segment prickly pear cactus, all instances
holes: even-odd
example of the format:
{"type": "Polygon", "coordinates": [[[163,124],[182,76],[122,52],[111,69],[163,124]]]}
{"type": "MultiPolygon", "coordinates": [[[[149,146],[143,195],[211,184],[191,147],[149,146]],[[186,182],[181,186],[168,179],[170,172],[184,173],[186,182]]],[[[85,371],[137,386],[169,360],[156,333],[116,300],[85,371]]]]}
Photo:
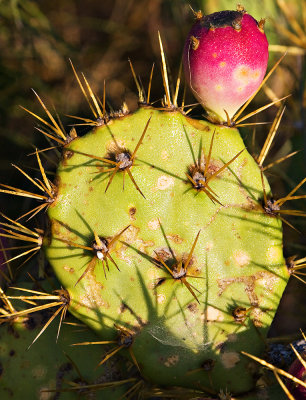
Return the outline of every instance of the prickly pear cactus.
{"type": "Polygon", "coordinates": [[[266,214],[262,206],[263,194],[260,169],[245,148],[237,129],[212,125],[206,122],[189,119],[177,111],[157,111],[146,106],[135,113],[113,121],[72,142],[65,147],[64,158],[58,169],[57,197],[48,212],[52,227],[51,242],[45,245],[46,253],[59,279],[70,294],[70,311],[106,339],[115,339],[122,334],[121,328],[129,331],[129,339],[118,339],[118,345],[131,349],[142,374],[153,382],[164,385],[209,386],[213,382],[236,393],[247,391],[253,386],[252,368],[249,361],[240,354],[240,350],[260,354],[264,346],[262,339],[266,334],[289,275],[282,254],[281,221],[266,214]],[[210,364],[206,372],[202,365],[210,364]]]}
{"type": "MultiPolygon", "coordinates": [[[[61,157],[53,183],[47,177],[39,153],[35,152],[41,177],[35,180],[19,167],[15,166],[35,188],[40,190],[39,194],[2,184],[1,193],[33,198],[40,204],[16,220],[2,214],[3,237],[27,242],[26,250],[11,257],[10,262],[35,253],[42,249],[61,285],[51,295],[39,290],[19,288],[21,296],[8,296],[1,290],[4,308],[0,310],[0,321],[22,318],[33,312],[55,307],[55,311],[32,342],[41,341],[41,336],[56,317],[60,314],[60,326],[68,311],[100,337],[96,342],[80,340],[75,343],[74,335],[67,333],[72,345],[83,345],[83,353],[96,367],[96,361],[86,349],[94,344],[100,348],[99,366],[109,362],[115,355],[133,363],[132,374],[139,380],[120,398],[132,398],[140,393],[146,398],[162,395],[175,398],[195,398],[196,393],[229,398],[228,392],[240,398],[262,398],[253,391],[259,375],[257,357],[263,357],[267,334],[290,274],[303,266],[304,260],[290,259],[290,265],[284,261],[282,246],[282,205],[289,200],[300,199],[306,196],[293,196],[306,180],[301,181],[286,197],[274,200],[263,170],[263,163],[285,109],[280,108],[261,153],[254,159],[245,146],[236,126],[247,117],[238,119],[237,109],[261,87],[267,64],[267,45],[262,22],[257,23],[240,5],[237,10],[218,13],[205,17],[197,13],[197,22],[186,40],[184,59],[187,80],[207,112],[211,122],[188,117],[184,105],[178,106],[178,85],[175,94],[170,94],[166,64],[161,41],[162,69],[165,94],[161,107],[153,107],[132,70],[139,93],[140,108],[131,114],[125,106],[117,113],[106,113],[104,100],[100,103],[85,77],[83,82],[72,65],[74,73],[94,115],[94,119],[76,117],[91,128],[84,136],[78,137],[74,128],[67,135],[37,94],[38,99],[48,116],[48,121],[28,111],[46,126],[39,131],[62,147],[61,157]],[[47,209],[48,228],[32,230],[19,221],[26,216],[30,218],[47,209]],[[10,302],[18,299],[32,304],[31,308],[24,310],[15,309],[10,302]],[[219,43],[226,32],[228,48],[219,43]],[[222,96],[216,95],[216,91],[225,90],[222,96]],[[209,51],[217,56],[206,57],[209,51]],[[242,90],[236,80],[244,83],[242,90]],[[250,84],[245,74],[252,77],[250,84]]],[[[294,210],[288,215],[305,216],[301,212],[294,210]]],[[[55,392],[61,397],[66,389],[55,392]]],[[[124,376],[118,385],[125,384],[124,376]]],[[[45,274],[40,268],[39,278],[45,274]]],[[[96,384],[89,388],[99,390],[96,384]]]]}

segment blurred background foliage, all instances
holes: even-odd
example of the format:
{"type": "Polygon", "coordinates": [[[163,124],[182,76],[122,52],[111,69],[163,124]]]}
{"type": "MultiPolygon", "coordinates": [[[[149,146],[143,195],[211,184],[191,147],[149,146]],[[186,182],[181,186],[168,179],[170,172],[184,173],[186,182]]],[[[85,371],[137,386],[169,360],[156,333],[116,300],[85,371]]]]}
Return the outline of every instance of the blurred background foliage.
{"type": "MultiPolygon", "coordinates": [[[[84,72],[95,92],[102,97],[103,81],[106,80],[108,107],[117,110],[125,100],[131,110],[136,109],[138,97],[128,62],[129,57],[144,86],[147,87],[152,63],[156,62],[151,99],[161,99],[163,91],[160,70],[160,54],[157,31],[161,33],[169,67],[174,81],[178,74],[184,40],[194,20],[190,6],[196,11],[201,9],[206,13],[236,8],[236,0],[91,0],[86,2],[79,0],[0,0],[0,175],[2,183],[22,188],[25,184],[22,175],[9,164],[15,162],[26,170],[31,169],[33,157],[26,156],[36,147],[43,148],[49,146],[39,132],[33,129],[37,121],[18,106],[20,104],[45,118],[44,113],[30,88],[34,88],[50,108],[55,107],[66,128],[74,122],[67,114],[91,117],[89,109],[75,80],[68,59],[72,60],[77,70],[84,72]]],[[[248,12],[258,20],[267,17],[266,32],[271,46],[270,68],[286,50],[288,54],[248,110],[255,109],[271,101],[291,93],[285,114],[268,158],[268,163],[293,151],[305,149],[305,93],[306,5],[300,0],[286,2],[282,0],[245,0],[243,4],[248,12]]],[[[294,333],[306,324],[303,308],[305,301],[305,285],[296,279],[291,279],[271,333],[275,335],[294,333]]],[[[276,197],[286,195],[305,175],[305,151],[301,151],[298,155],[267,172],[276,197]]],[[[304,236],[285,226],[285,256],[305,257],[306,241],[304,236]]],[[[254,141],[254,129],[243,129],[243,134],[250,151],[257,155],[270,127],[262,125],[257,127],[254,141]]],[[[27,210],[29,206],[28,202],[1,195],[1,208],[12,217],[20,214],[20,208],[27,210]]],[[[272,121],[277,111],[277,105],[256,116],[253,121],[272,121]]],[[[45,163],[51,174],[55,172],[54,162],[57,154],[49,152],[45,163]]],[[[292,220],[297,229],[305,232],[305,219],[292,220]]],[[[201,116],[202,112],[200,106],[192,110],[192,116],[201,116]]],[[[187,90],[185,104],[196,102],[187,90]]],[[[292,208],[305,209],[305,202],[300,201],[292,208]]],[[[79,127],[78,134],[84,133],[87,128],[79,127]]],[[[298,193],[306,194],[306,184],[298,193]]]]}

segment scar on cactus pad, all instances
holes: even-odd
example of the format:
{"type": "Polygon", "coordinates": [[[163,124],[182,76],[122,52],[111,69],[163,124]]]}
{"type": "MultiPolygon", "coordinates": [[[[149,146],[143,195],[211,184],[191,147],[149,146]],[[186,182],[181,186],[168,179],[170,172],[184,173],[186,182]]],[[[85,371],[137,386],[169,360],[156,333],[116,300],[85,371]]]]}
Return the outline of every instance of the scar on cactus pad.
{"type": "Polygon", "coordinates": [[[206,16],[198,17],[188,36],[185,45],[183,58],[186,78],[195,96],[206,110],[211,120],[219,123],[233,117],[236,112],[260,86],[266,71],[268,60],[268,43],[263,29],[265,20],[258,22],[240,6],[237,11],[221,11],[206,16]]]}
{"type": "MultiPolygon", "coordinates": [[[[125,105],[119,113],[107,113],[105,106],[105,85],[101,103],[82,74],[82,82],[73,66],[76,78],[94,116],[93,120],[77,117],[82,123],[94,128],[82,137],[77,137],[74,129],[68,135],[36,94],[49,120],[44,119],[31,112],[46,128],[38,130],[62,147],[63,152],[54,184],[48,180],[37,149],[35,153],[41,176],[38,182],[18,167],[19,171],[44,194],[40,195],[5,185],[2,193],[33,198],[43,203],[21,218],[46,209],[51,227],[46,237],[3,215],[6,221],[1,224],[7,231],[2,236],[28,241],[33,237],[30,252],[38,251],[42,247],[63,289],[47,299],[41,292],[23,296],[24,301],[51,300],[49,304],[4,314],[1,319],[13,318],[46,308],[58,307],[44,329],[60,314],[61,323],[67,310],[99,335],[102,340],[98,342],[79,342],[74,345],[101,344],[116,344],[115,348],[105,353],[100,364],[106,363],[117,352],[133,361],[142,376],[137,387],[145,381],[155,385],[176,386],[199,390],[216,397],[220,392],[229,390],[235,397],[254,389],[259,372],[246,356],[250,353],[260,357],[264,353],[266,337],[284,289],[292,271],[297,274],[306,259],[297,260],[290,272],[282,253],[282,216],[279,208],[285,201],[306,198],[293,195],[306,180],[301,181],[287,196],[277,200],[278,209],[270,212],[271,191],[262,166],[278,127],[283,111],[272,125],[265,150],[255,160],[248,152],[233,122],[239,122],[229,107],[209,112],[215,122],[227,121],[227,126],[189,118],[184,106],[177,106],[179,83],[174,94],[170,93],[165,59],[160,38],[162,54],[162,70],[165,95],[161,107],[155,108],[149,103],[153,68],[151,72],[148,94],[144,93],[131,64],[132,71],[139,93],[140,109],[128,114],[125,105]],[[122,185],[126,172],[130,177],[122,185]]],[[[207,35],[229,28],[237,35],[256,22],[240,8],[237,12],[225,12],[198,19],[197,24],[203,20],[211,22],[207,35]],[[230,15],[233,27],[227,25],[230,15]],[[216,22],[219,15],[223,21],[216,22]]],[[[198,38],[192,51],[200,50],[202,38],[198,38]]],[[[255,27],[263,37],[262,24],[255,27]]]]}

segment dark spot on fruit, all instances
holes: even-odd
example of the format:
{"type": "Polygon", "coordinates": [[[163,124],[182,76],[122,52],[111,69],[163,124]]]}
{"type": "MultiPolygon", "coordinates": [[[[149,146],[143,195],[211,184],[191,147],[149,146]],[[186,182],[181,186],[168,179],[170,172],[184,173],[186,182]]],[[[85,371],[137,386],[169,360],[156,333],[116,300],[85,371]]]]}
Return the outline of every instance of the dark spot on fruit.
{"type": "Polygon", "coordinates": [[[15,355],[15,351],[13,350],[12,349],[9,353],[9,357],[10,355],[11,357],[15,355]]]}
{"type": "Polygon", "coordinates": [[[201,21],[201,25],[209,29],[214,29],[223,27],[232,26],[234,22],[235,23],[236,23],[242,19],[244,12],[242,11],[235,11],[225,10],[227,11],[216,12],[209,15],[203,17],[201,21]]]}
{"type": "Polygon", "coordinates": [[[0,378],[2,376],[3,372],[3,366],[1,362],[0,363],[0,378]]]}

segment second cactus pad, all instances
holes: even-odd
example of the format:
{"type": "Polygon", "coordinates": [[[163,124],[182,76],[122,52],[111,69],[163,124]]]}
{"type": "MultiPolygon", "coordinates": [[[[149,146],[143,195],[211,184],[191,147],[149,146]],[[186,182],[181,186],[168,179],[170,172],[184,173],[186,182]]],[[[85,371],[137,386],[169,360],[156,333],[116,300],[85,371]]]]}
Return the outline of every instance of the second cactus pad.
{"type": "Polygon", "coordinates": [[[235,393],[241,393],[253,387],[255,380],[255,367],[240,351],[260,355],[264,348],[264,338],[272,320],[289,276],[283,259],[281,221],[265,212],[263,205],[263,181],[268,199],[270,194],[268,182],[261,175],[259,167],[246,149],[237,129],[220,126],[189,118],[177,111],[159,111],[149,107],[143,107],[133,114],[113,120],[66,145],[57,175],[57,198],[48,211],[52,225],[51,240],[45,240],[47,255],[58,277],[71,297],[69,310],[106,340],[113,341],[113,351],[127,354],[134,362],[144,377],[158,384],[201,388],[206,387],[214,393],[226,388],[235,393]]]}

